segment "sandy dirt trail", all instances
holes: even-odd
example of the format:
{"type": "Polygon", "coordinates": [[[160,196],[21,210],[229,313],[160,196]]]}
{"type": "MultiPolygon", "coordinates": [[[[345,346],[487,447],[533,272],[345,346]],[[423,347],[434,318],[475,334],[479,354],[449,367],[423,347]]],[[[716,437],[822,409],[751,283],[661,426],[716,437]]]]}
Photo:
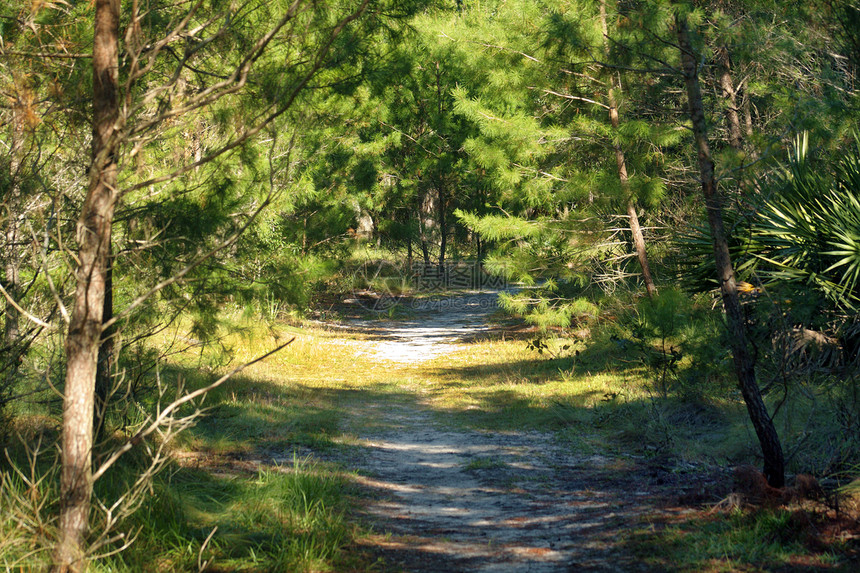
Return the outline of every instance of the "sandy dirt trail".
{"type": "Polygon", "coordinates": [[[472,338],[489,329],[488,318],[498,307],[498,290],[455,297],[417,301],[410,306],[415,315],[411,319],[384,322],[369,331],[378,337],[371,350],[372,358],[381,362],[408,364],[418,364],[461,349],[464,339],[472,338]]]}
{"type": "MultiPolygon", "coordinates": [[[[380,494],[365,509],[378,534],[372,544],[395,569],[417,572],[488,572],[640,571],[649,569],[632,559],[624,548],[625,532],[653,509],[656,489],[648,486],[648,478],[625,470],[635,465],[629,458],[580,455],[557,443],[552,434],[536,432],[497,433],[464,430],[445,423],[440,417],[416,405],[365,405],[360,413],[386,419],[385,430],[348,429],[366,445],[363,456],[347,463],[361,472],[364,484],[380,494]]],[[[487,327],[486,320],[495,307],[497,293],[483,293],[437,301],[417,310],[415,318],[373,326],[374,340],[367,351],[380,363],[395,367],[427,360],[463,348],[457,343],[487,327]]]]}

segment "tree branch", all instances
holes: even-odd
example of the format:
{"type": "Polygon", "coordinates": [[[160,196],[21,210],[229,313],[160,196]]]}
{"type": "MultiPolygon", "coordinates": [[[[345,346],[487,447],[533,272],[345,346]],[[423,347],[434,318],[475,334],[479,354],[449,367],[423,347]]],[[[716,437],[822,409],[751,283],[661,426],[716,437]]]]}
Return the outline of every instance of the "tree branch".
{"type": "Polygon", "coordinates": [[[295,341],[295,337],[249,362],[238,366],[209,385],[189,393],[176,400],[163,409],[151,423],[140,430],[122,446],[113,453],[99,468],[93,475],[93,481],[98,480],[120,457],[158,429],[170,416],[179,407],[191,401],[212,391],[246,368],[265,359],[281,350],[295,341]]]}

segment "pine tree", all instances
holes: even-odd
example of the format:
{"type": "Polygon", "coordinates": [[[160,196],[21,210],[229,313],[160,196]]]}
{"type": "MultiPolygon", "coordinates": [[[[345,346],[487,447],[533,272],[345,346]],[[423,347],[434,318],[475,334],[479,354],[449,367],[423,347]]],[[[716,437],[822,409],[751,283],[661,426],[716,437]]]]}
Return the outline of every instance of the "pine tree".
{"type": "Polygon", "coordinates": [[[714,175],[714,164],[710,153],[706,123],[698,77],[697,59],[690,37],[686,14],[679,10],[675,17],[675,25],[694,136],[698,151],[700,172],[708,219],[713,239],[714,254],[722,297],[726,313],[733,357],[740,388],[750,417],[762,448],[765,476],[772,487],[781,488],[784,484],[784,459],[781,444],[773,422],[768,413],[756,381],[755,370],[755,361],[750,347],[744,319],[740,305],[737,286],[728,245],[727,235],[722,216],[722,201],[714,175]]]}
{"type": "MultiPolygon", "coordinates": [[[[466,148],[473,160],[492,178],[497,205],[507,214],[529,220],[541,219],[562,234],[542,256],[529,241],[509,237],[505,250],[511,263],[518,258],[511,252],[521,247],[532,250],[533,256],[557,259],[563,250],[567,269],[576,269],[574,284],[585,280],[599,255],[595,244],[578,231],[576,222],[613,209],[619,204],[628,214],[639,259],[646,277],[646,290],[654,291],[635,205],[638,197],[648,205],[658,202],[663,186],[646,153],[632,164],[624,150],[660,145],[678,138],[666,130],[639,120],[621,126],[618,113],[619,74],[614,65],[610,45],[606,15],[591,3],[568,2],[561,4],[540,4],[491,6],[466,16],[458,29],[455,22],[443,35],[450,36],[474,70],[455,92],[458,112],[480,127],[480,136],[468,140],[466,148]],[[638,168],[635,176],[628,176],[628,165],[638,168]],[[541,26],[533,27],[527,22],[541,22],[541,26]]],[[[547,267],[529,257],[512,266],[521,269],[558,269],[558,263],[547,267]]],[[[481,225],[485,239],[494,235],[486,225],[481,225]]],[[[488,224],[498,218],[485,218],[488,224]]]]}
{"type": "MultiPolygon", "coordinates": [[[[185,12],[172,6],[152,6],[144,15],[134,3],[121,29],[120,0],[97,0],[94,11],[92,121],[93,142],[87,193],[78,219],[77,282],[65,345],[67,358],[62,439],[61,511],[54,560],[56,571],[79,571],[86,567],[85,545],[94,479],[105,471],[105,465],[93,472],[92,464],[95,382],[102,334],[152,295],[177,281],[209,257],[205,252],[171,277],[154,286],[108,320],[103,320],[109,285],[113,217],[121,196],[166,183],[168,188],[179,177],[232,155],[290,109],[301,92],[339,48],[335,42],[348,25],[367,11],[368,1],[327,10],[315,4],[258,5],[235,9],[232,5],[213,6],[213,14],[199,15],[196,6],[185,12]],[[265,102],[261,113],[247,114],[224,131],[215,147],[201,154],[193,153],[187,160],[157,165],[144,163],[141,170],[129,171],[129,161],[159,149],[154,142],[193,117],[196,110],[207,110],[229,116],[243,86],[256,86],[258,102],[265,102]],[[185,66],[197,71],[198,89],[189,94],[182,79],[185,66]],[[171,43],[185,41],[185,54],[175,63],[171,43]],[[221,49],[224,43],[236,48],[207,59],[208,49],[221,49]],[[173,22],[162,35],[158,16],[173,22]],[[290,43],[279,44],[282,38],[291,38],[290,43]],[[120,62],[120,41],[125,55],[120,62]],[[211,74],[199,73],[205,65],[211,74]],[[291,30],[298,35],[280,35],[291,30]]],[[[253,212],[248,222],[239,225],[238,234],[254,219],[253,212]]],[[[216,248],[235,241],[236,233],[216,248]]]]}

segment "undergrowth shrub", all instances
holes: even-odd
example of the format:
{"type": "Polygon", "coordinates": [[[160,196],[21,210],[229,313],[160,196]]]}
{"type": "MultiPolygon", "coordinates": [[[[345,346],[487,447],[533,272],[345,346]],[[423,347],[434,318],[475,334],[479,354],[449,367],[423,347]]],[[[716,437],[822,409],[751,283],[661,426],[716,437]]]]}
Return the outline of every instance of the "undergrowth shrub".
{"type": "Polygon", "coordinates": [[[718,314],[706,305],[680,290],[666,287],[653,297],[640,299],[630,310],[620,313],[616,323],[596,336],[595,341],[604,353],[610,346],[615,356],[614,362],[632,362],[642,367],[649,373],[651,392],[664,398],[672,396],[694,401],[704,397],[717,395],[726,388],[726,381],[729,376],[730,358],[718,314]]]}
{"type": "Polygon", "coordinates": [[[59,504],[58,479],[58,464],[47,463],[32,452],[19,451],[10,453],[6,448],[5,459],[0,460],[0,541],[0,564],[7,571],[18,570],[22,571],[46,569],[50,563],[50,553],[56,537],[56,517],[59,504]]]}

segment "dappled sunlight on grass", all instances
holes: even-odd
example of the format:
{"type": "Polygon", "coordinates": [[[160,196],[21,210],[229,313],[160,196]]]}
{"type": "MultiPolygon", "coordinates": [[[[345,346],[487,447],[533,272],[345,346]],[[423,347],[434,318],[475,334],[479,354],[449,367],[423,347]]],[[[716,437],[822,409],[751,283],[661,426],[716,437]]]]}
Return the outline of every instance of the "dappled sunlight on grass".
{"type": "MultiPolygon", "coordinates": [[[[624,349],[610,341],[587,349],[582,343],[552,340],[549,354],[538,354],[522,340],[478,339],[459,344],[452,352],[415,364],[382,361],[372,350],[381,336],[352,331],[293,326],[236,319],[216,343],[171,358],[159,371],[161,385],[172,393],[181,382],[188,390],[208,385],[229,370],[295,337],[287,348],[252,365],[210,393],[201,403],[182,408],[185,415],[202,406],[206,414],[174,442],[172,466],[155,483],[157,503],[149,504],[133,519],[145,529],[138,544],[104,564],[112,570],[140,570],[153,553],[161,570],[195,570],[199,562],[214,559],[213,571],[296,571],[373,570],[374,555],[365,548],[385,545],[357,523],[353,512],[372,478],[350,474],[338,463],[368,455],[372,446],[363,435],[409,431],[409,417],[419,413],[447,428],[498,432],[509,437],[531,431],[552,433],[545,438],[588,462],[600,488],[619,492],[636,485],[630,474],[648,463],[672,465],[671,471],[706,473],[713,464],[755,463],[754,439],[742,403],[729,397],[714,399],[655,392],[649,371],[634,360],[614,360],[624,349]]],[[[731,517],[696,515],[684,520],[630,531],[619,540],[640,554],[652,569],[703,571],[754,570],[747,562],[789,569],[801,561],[827,571],[827,557],[788,537],[792,528],[779,518],[745,521],[731,517]]],[[[494,456],[479,456],[460,464],[470,472],[506,471],[507,465],[494,456]]],[[[123,475],[116,474],[112,487],[122,488],[123,475]]],[[[135,426],[143,420],[130,417],[125,423],[135,426]]],[[[156,345],[170,343],[167,333],[156,345]]]]}
{"type": "Polygon", "coordinates": [[[278,466],[240,477],[231,475],[221,476],[197,469],[175,468],[169,483],[158,483],[158,504],[143,507],[139,517],[147,532],[133,548],[114,558],[100,563],[96,570],[151,570],[147,556],[158,554],[164,570],[196,570],[198,563],[208,561],[218,564],[210,570],[269,571],[273,570],[308,571],[331,570],[334,563],[345,562],[341,551],[354,532],[343,516],[349,505],[350,482],[346,476],[339,476],[297,458],[288,465],[278,466]]]}
{"type": "MultiPolygon", "coordinates": [[[[683,410],[669,397],[655,396],[644,381],[647,371],[628,363],[622,370],[599,368],[604,363],[587,354],[558,353],[556,358],[538,355],[519,340],[484,340],[461,344],[457,351],[414,365],[374,361],[368,350],[372,342],[360,333],[243,323],[241,333],[223,338],[235,353],[234,362],[251,359],[293,336],[295,341],[280,352],[252,366],[215,392],[206,403],[216,406],[217,431],[221,436],[219,449],[234,443],[240,450],[243,437],[252,437],[261,449],[272,446],[323,447],[346,443],[336,438],[347,413],[371,427],[382,424],[374,410],[357,404],[418,404],[464,426],[501,430],[525,428],[555,430],[563,440],[583,442],[570,436],[586,427],[605,448],[614,441],[628,447],[661,449],[676,447],[692,458],[700,454],[710,459],[737,455],[741,452],[718,450],[728,431],[736,436],[745,432],[743,412],[733,422],[713,417],[708,406],[683,410]],[[672,430],[674,426],[697,428],[688,440],[672,430]]],[[[192,434],[196,445],[210,424],[205,421],[192,434]]]]}
{"type": "Polygon", "coordinates": [[[232,332],[221,338],[221,345],[233,351],[232,365],[249,360],[294,337],[289,346],[243,371],[207,398],[206,406],[214,408],[211,418],[203,421],[186,437],[186,447],[206,448],[206,441],[217,450],[246,450],[249,437],[257,449],[345,447],[349,442],[338,435],[347,431],[343,420],[351,416],[353,424],[381,427],[386,425],[372,405],[413,404],[428,408],[444,418],[469,427],[500,430],[526,428],[555,430],[565,442],[609,448],[623,447],[646,453],[671,451],[686,460],[748,460],[753,440],[743,409],[736,403],[711,403],[703,399],[688,404],[684,398],[654,394],[647,369],[634,361],[618,362],[613,359],[625,349],[610,341],[601,341],[596,348],[587,348],[580,342],[550,341],[551,357],[528,349],[524,340],[479,340],[460,344],[456,351],[416,364],[385,362],[373,356],[374,336],[360,332],[270,324],[238,319],[232,332]],[[580,436],[585,430],[593,437],[586,439],[580,436]]]}
{"type": "MultiPolygon", "coordinates": [[[[280,559],[276,544],[288,542],[274,531],[289,526],[302,533],[296,517],[280,518],[284,511],[261,498],[278,498],[277,487],[263,482],[256,472],[281,465],[294,456],[309,456],[321,463],[361,456],[368,444],[358,437],[368,432],[399,431],[402,422],[397,415],[422,410],[447,423],[470,429],[518,433],[525,430],[550,431],[570,452],[601,459],[607,476],[629,473],[632,460],[672,459],[688,468],[702,468],[715,463],[754,462],[754,440],[741,402],[655,392],[650,373],[638,360],[615,360],[624,349],[609,341],[588,349],[580,342],[551,341],[551,356],[528,349],[524,340],[479,339],[460,344],[452,352],[415,364],[382,361],[373,351],[379,335],[342,330],[269,324],[238,320],[233,331],[222,336],[217,347],[204,348],[192,362],[187,358],[175,360],[162,374],[166,381],[183,379],[190,388],[202,386],[243,361],[249,361],[293,337],[295,341],[279,352],[247,368],[206,397],[207,416],[180,438],[176,452],[188,471],[196,464],[228,481],[222,490],[201,488],[201,498],[184,511],[197,547],[216,524],[220,528],[211,548],[223,563],[246,567],[249,548],[262,551],[270,567],[280,559]]],[[[730,537],[746,526],[739,522],[713,526],[706,520],[691,525],[632,532],[624,542],[647,553],[652,568],[668,567],[687,543],[702,545],[688,570],[728,570],[741,562],[732,560],[728,544],[735,543],[763,562],[789,564],[772,556],[779,543],[762,553],[730,537]],[[725,559],[707,546],[706,531],[719,538],[725,559]]],[[[299,565],[297,570],[324,570],[340,557],[321,548],[322,561],[299,565]]],[[[350,544],[368,534],[347,527],[335,535],[339,543],[350,544]]],[[[319,471],[343,485],[336,463],[319,471]]],[[[316,544],[320,534],[310,528],[301,543],[316,544]]],[[[474,471],[494,466],[494,460],[473,460],[474,471]]],[[[337,513],[327,516],[324,527],[341,527],[337,513]]],[[[791,560],[803,555],[803,549],[788,545],[791,560]]],[[[281,481],[280,473],[266,479],[281,481]]],[[[262,570],[258,563],[248,570],[262,570]]]]}

